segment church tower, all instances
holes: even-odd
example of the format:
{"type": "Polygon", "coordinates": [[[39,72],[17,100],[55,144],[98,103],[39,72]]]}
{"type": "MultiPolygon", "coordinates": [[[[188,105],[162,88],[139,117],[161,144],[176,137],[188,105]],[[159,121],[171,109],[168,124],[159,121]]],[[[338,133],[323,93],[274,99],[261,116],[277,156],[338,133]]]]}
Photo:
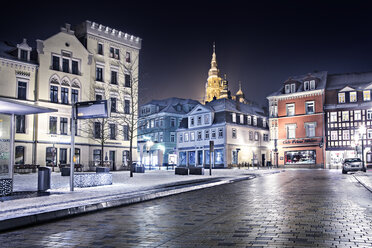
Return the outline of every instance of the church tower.
{"type": "Polygon", "coordinates": [[[227,89],[227,81],[222,79],[219,75],[219,70],[217,67],[217,63],[215,49],[215,44],[213,44],[213,51],[211,63],[211,67],[208,73],[208,78],[205,86],[206,90],[205,92],[204,101],[207,102],[211,101],[215,98],[218,99],[224,97],[225,97],[224,90],[227,89]]]}

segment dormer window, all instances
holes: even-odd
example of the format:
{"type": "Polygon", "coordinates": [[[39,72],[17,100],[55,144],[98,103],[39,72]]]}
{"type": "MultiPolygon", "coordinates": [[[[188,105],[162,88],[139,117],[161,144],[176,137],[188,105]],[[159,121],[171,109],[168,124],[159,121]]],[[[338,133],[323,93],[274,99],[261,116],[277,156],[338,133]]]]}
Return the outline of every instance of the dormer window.
{"type": "Polygon", "coordinates": [[[285,87],[285,92],[286,94],[290,93],[290,84],[286,84],[285,87]]]}
{"type": "Polygon", "coordinates": [[[371,99],[371,95],[370,90],[364,90],[363,93],[363,101],[370,101],[371,99]]]}
{"type": "Polygon", "coordinates": [[[27,61],[28,59],[28,51],[24,50],[21,49],[20,52],[20,59],[23,60],[27,61]]]}
{"type": "Polygon", "coordinates": [[[297,84],[293,83],[291,85],[291,93],[297,92],[296,91],[296,85],[297,84]]]}
{"type": "Polygon", "coordinates": [[[357,93],[355,90],[354,92],[350,92],[350,102],[356,102],[357,100],[357,93]]]}
{"type": "Polygon", "coordinates": [[[345,93],[344,92],[342,93],[338,93],[338,102],[341,103],[345,103],[345,93]]]}
{"type": "Polygon", "coordinates": [[[26,61],[29,61],[30,59],[30,53],[32,50],[32,48],[27,44],[27,40],[25,39],[22,40],[24,41],[20,44],[17,44],[18,54],[18,59],[26,61]]]}
{"type": "Polygon", "coordinates": [[[314,90],[315,88],[315,80],[310,80],[310,90],[314,90]]]}
{"type": "Polygon", "coordinates": [[[286,84],[285,87],[285,92],[286,94],[291,93],[295,93],[296,91],[296,84],[294,83],[290,84],[286,84]]]}
{"type": "Polygon", "coordinates": [[[304,91],[308,91],[310,88],[310,82],[309,81],[305,81],[304,84],[304,91]]]}

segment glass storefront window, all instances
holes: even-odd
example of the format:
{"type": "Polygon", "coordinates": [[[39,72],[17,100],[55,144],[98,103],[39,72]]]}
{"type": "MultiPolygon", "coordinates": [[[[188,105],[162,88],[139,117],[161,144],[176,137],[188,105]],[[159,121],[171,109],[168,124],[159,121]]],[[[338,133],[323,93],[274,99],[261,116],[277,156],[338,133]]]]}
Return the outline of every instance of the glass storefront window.
{"type": "Polygon", "coordinates": [[[9,173],[10,153],[10,121],[11,117],[7,115],[1,115],[0,113],[0,178],[8,178],[10,177],[9,173]]]}
{"type": "Polygon", "coordinates": [[[179,152],[179,161],[180,165],[186,165],[186,152],[179,152]]]}
{"type": "Polygon", "coordinates": [[[202,165],[203,163],[203,151],[199,150],[198,153],[198,165],[202,165]]]}
{"type": "Polygon", "coordinates": [[[291,151],[285,152],[285,163],[288,164],[315,164],[316,160],[316,151],[314,150],[306,150],[304,151],[291,151]]]}
{"type": "Polygon", "coordinates": [[[215,153],[215,163],[216,165],[221,164],[225,163],[224,162],[224,158],[223,149],[216,149],[214,153],[215,153]]]}
{"type": "Polygon", "coordinates": [[[195,151],[190,151],[189,153],[188,151],[189,157],[189,165],[195,165],[195,151]]]}
{"type": "Polygon", "coordinates": [[[205,160],[205,164],[209,165],[210,163],[210,151],[209,150],[205,150],[204,152],[205,160]]]}

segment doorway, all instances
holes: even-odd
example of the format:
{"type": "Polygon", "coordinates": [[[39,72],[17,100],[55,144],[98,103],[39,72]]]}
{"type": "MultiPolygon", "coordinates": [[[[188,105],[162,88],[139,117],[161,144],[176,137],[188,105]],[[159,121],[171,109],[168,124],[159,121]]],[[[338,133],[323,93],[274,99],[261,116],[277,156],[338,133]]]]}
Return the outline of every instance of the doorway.
{"type": "Polygon", "coordinates": [[[112,166],[112,170],[115,171],[116,169],[115,153],[115,151],[110,151],[109,154],[109,159],[111,162],[112,166]]]}

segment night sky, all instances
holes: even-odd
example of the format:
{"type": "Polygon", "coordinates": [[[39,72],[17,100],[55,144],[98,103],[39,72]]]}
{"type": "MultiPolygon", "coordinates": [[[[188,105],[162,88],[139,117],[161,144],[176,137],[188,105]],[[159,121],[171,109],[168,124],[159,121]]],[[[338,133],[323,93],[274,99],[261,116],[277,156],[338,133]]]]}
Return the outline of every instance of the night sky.
{"type": "Polygon", "coordinates": [[[352,1],[348,4],[341,1],[319,1],[259,1],[243,5],[240,1],[218,1],[201,3],[203,1],[174,1],[170,2],[158,1],[122,1],[118,2],[104,1],[91,2],[69,1],[50,2],[23,1],[12,1],[6,8],[2,7],[0,18],[0,39],[20,43],[23,37],[33,42],[37,39],[45,39],[58,32],[65,23],[77,24],[85,20],[90,20],[143,38],[140,60],[140,85],[142,102],[174,96],[202,100],[211,60],[212,44],[216,42],[217,60],[221,75],[226,74],[233,94],[238,90],[238,81],[242,81],[242,86],[247,98],[266,105],[266,95],[278,89],[289,76],[324,70],[333,73],[372,71],[372,7],[365,1],[352,1]]]}

